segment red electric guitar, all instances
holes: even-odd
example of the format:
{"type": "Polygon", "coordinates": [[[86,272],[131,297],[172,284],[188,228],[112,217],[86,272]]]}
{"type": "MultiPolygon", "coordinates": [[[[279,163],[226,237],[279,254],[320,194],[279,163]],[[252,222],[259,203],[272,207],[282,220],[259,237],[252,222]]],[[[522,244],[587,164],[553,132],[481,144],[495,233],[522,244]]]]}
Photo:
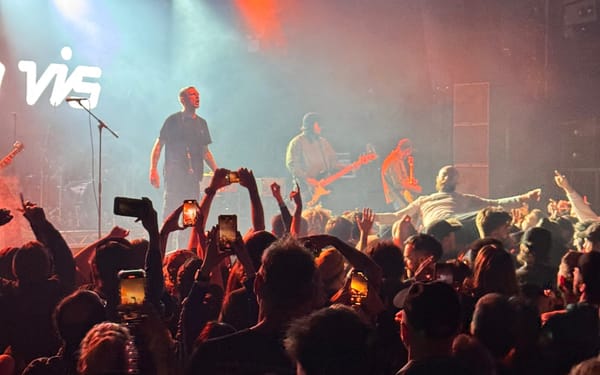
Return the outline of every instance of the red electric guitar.
{"type": "Polygon", "coordinates": [[[14,157],[24,149],[24,146],[22,142],[16,141],[13,146],[12,150],[3,158],[0,161],[0,169],[2,169],[9,165],[12,161],[14,157]]]}
{"type": "Polygon", "coordinates": [[[354,162],[348,165],[337,172],[325,178],[318,180],[311,178],[307,179],[308,184],[312,186],[313,192],[311,199],[307,204],[309,206],[314,206],[322,196],[332,193],[331,191],[326,189],[325,187],[352,171],[358,169],[363,165],[373,161],[378,157],[376,153],[370,151],[369,153],[362,155],[354,162]]]}

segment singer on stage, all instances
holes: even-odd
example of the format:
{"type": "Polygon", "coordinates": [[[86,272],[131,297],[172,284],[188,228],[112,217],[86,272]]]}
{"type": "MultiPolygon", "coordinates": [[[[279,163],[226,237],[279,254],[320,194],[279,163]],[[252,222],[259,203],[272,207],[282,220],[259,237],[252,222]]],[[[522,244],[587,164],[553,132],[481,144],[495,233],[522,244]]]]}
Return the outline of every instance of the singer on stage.
{"type": "Polygon", "coordinates": [[[206,121],[195,113],[200,105],[200,95],[195,87],[191,86],[182,89],[179,93],[179,99],[183,109],[167,117],[154,144],[151,154],[150,175],[150,182],[156,188],[160,188],[160,180],[157,167],[162,147],[165,146],[165,160],[163,172],[164,180],[164,195],[163,218],[168,215],[186,199],[198,199],[205,161],[213,171],[217,169],[217,165],[208,147],[212,141],[206,121]]]}

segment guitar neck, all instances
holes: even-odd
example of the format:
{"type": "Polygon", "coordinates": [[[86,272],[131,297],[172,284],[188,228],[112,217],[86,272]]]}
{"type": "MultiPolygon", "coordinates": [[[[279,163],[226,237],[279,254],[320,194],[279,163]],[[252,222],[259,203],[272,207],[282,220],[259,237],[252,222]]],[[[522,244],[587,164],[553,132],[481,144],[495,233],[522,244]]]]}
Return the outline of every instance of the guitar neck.
{"type": "Polygon", "coordinates": [[[332,183],[338,179],[345,175],[362,164],[359,160],[348,165],[337,172],[326,178],[322,180],[320,185],[324,187],[332,183]]]}
{"type": "Polygon", "coordinates": [[[9,165],[12,161],[15,155],[16,156],[22,149],[22,147],[15,147],[11,152],[6,155],[1,161],[0,159],[0,169],[5,167],[9,165]]]}

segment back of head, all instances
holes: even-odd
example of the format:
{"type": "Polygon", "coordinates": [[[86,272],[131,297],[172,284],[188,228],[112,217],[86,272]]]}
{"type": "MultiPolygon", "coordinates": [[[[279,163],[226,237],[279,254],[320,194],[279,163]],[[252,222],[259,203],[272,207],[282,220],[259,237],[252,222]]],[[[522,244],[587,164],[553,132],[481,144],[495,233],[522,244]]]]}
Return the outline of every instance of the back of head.
{"type": "Polygon", "coordinates": [[[514,264],[511,255],[503,249],[499,248],[494,245],[486,245],[479,251],[474,263],[473,274],[473,286],[477,294],[481,295],[489,293],[499,293],[509,297],[518,293],[518,286],[514,264]]]}
{"type": "Polygon", "coordinates": [[[354,225],[351,221],[346,218],[342,216],[335,216],[330,218],[327,222],[325,226],[325,233],[336,237],[346,242],[350,242],[352,239],[352,234],[354,225]]]}
{"type": "Polygon", "coordinates": [[[490,293],[480,298],[477,303],[473,315],[471,326],[471,334],[487,347],[495,358],[500,359],[504,358],[515,344],[514,326],[516,321],[516,315],[507,297],[496,293],[490,293]]]}
{"type": "Polygon", "coordinates": [[[461,306],[458,294],[450,285],[439,281],[427,283],[416,282],[407,291],[403,301],[398,301],[398,304],[402,306],[409,326],[412,330],[419,332],[425,338],[430,340],[441,339],[451,339],[458,333],[461,323],[461,306]]]}
{"type": "Polygon", "coordinates": [[[302,211],[302,216],[307,222],[307,234],[310,235],[321,234],[325,233],[325,226],[331,217],[331,211],[325,209],[320,206],[310,207],[302,211]]]}
{"type": "Polygon", "coordinates": [[[502,209],[497,207],[488,207],[478,211],[476,218],[476,225],[479,232],[481,238],[490,237],[494,231],[510,223],[512,218],[510,214],[502,209]]]}
{"type": "Polygon", "coordinates": [[[82,375],[124,374],[134,370],[130,367],[135,361],[137,355],[133,339],[126,327],[118,324],[105,322],[94,326],[85,336],[81,344],[81,349],[78,364],[78,373],[82,375]]]}
{"type": "Polygon", "coordinates": [[[443,256],[443,250],[441,245],[439,241],[432,236],[425,234],[421,233],[410,237],[406,240],[405,245],[409,244],[413,246],[413,251],[419,252],[428,256],[433,256],[435,262],[443,256]]]}
{"type": "Polygon", "coordinates": [[[282,215],[279,213],[273,216],[272,215],[271,222],[272,232],[275,237],[280,238],[284,236],[286,232],[285,224],[283,220],[282,215]]]}
{"type": "Polygon", "coordinates": [[[264,252],[271,244],[278,239],[271,233],[263,230],[264,231],[260,231],[252,232],[244,236],[244,241],[246,248],[256,270],[260,267],[261,261],[262,256],[264,252]]]}
{"type": "Polygon", "coordinates": [[[165,286],[167,290],[171,293],[175,290],[177,283],[177,276],[180,268],[188,259],[196,256],[192,251],[184,249],[180,249],[171,252],[165,255],[163,262],[163,275],[165,279],[165,286]]]}
{"type": "Polygon", "coordinates": [[[569,375],[595,375],[600,374],[600,357],[595,357],[584,361],[573,367],[569,373],[569,375]]]}
{"type": "Polygon", "coordinates": [[[369,327],[352,309],[344,306],[334,306],[334,307],[322,309],[293,322],[287,333],[285,341],[286,349],[292,358],[300,364],[307,375],[366,374],[370,372],[369,327]]]}
{"type": "Polygon", "coordinates": [[[0,250],[0,277],[11,280],[16,280],[16,279],[13,273],[13,267],[12,267],[14,256],[19,248],[13,247],[7,247],[0,250]]]}
{"type": "Polygon", "coordinates": [[[391,241],[377,241],[368,247],[366,252],[381,268],[383,272],[383,277],[386,279],[400,279],[404,274],[404,260],[402,250],[391,241]]]}
{"type": "Polygon", "coordinates": [[[445,220],[441,219],[443,220],[438,220],[434,221],[426,228],[425,233],[434,237],[440,242],[451,233],[456,231],[460,229],[462,225],[456,220],[445,220]]]}
{"type": "Polygon", "coordinates": [[[578,264],[582,282],[585,284],[585,288],[586,302],[594,304],[600,304],[600,252],[593,251],[588,253],[585,253],[579,257],[578,264]]]}
{"type": "Polygon", "coordinates": [[[56,308],[54,314],[54,321],[58,332],[61,338],[65,343],[67,350],[73,350],[77,348],[86,334],[93,326],[106,320],[106,312],[103,303],[97,294],[91,291],[85,290],[78,290],[63,299],[56,308]]]}
{"type": "Polygon", "coordinates": [[[126,269],[134,269],[130,257],[126,256],[130,248],[124,244],[120,242],[109,241],[96,249],[94,260],[96,275],[102,283],[116,284],[118,281],[118,271],[126,269]]]}
{"type": "Polygon", "coordinates": [[[549,260],[552,243],[552,235],[549,230],[539,227],[534,227],[527,230],[521,238],[521,244],[525,246],[521,246],[521,253],[519,256],[519,260],[526,262],[534,262],[540,264],[547,264],[549,260]]]}
{"type": "Polygon", "coordinates": [[[45,280],[50,276],[50,261],[48,252],[45,246],[41,243],[37,241],[30,241],[17,250],[14,256],[12,265],[13,269],[13,274],[20,283],[26,284],[38,282],[45,280]]]}
{"type": "Polygon", "coordinates": [[[316,268],[313,256],[308,250],[297,241],[291,238],[286,238],[275,242],[266,250],[263,256],[261,268],[258,272],[263,281],[262,289],[259,294],[259,298],[263,301],[267,310],[280,310],[289,311],[304,306],[308,303],[312,303],[319,286],[316,268]]]}

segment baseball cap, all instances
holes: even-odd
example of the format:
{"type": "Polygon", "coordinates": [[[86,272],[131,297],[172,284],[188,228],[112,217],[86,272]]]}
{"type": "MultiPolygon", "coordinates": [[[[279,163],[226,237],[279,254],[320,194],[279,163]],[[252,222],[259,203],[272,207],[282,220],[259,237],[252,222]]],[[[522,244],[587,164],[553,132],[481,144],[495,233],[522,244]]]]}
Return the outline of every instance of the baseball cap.
{"type": "Polygon", "coordinates": [[[461,322],[461,307],[459,297],[456,291],[450,285],[440,281],[434,281],[426,283],[415,282],[408,288],[402,290],[394,297],[393,302],[396,307],[403,309],[409,324],[415,330],[424,332],[427,338],[448,338],[453,336],[458,332],[461,322]]]}
{"type": "Polygon", "coordinates": [[[535,227],[527,229],[523,235],[521,239],[521,243],[531,248],[542,249],[549,249],[552,242],[552,238],[551,233],[549,230],[539,227],[535,227]]]}
{"type": "Polygon", "coordinates": [[[439,241],[451,233],[456,231],[462,228],[462,224],[458,220],[454,219],[445,219],[440,220],[435,220],[426,228],[425,233],[434,237],[439,241]]]}

